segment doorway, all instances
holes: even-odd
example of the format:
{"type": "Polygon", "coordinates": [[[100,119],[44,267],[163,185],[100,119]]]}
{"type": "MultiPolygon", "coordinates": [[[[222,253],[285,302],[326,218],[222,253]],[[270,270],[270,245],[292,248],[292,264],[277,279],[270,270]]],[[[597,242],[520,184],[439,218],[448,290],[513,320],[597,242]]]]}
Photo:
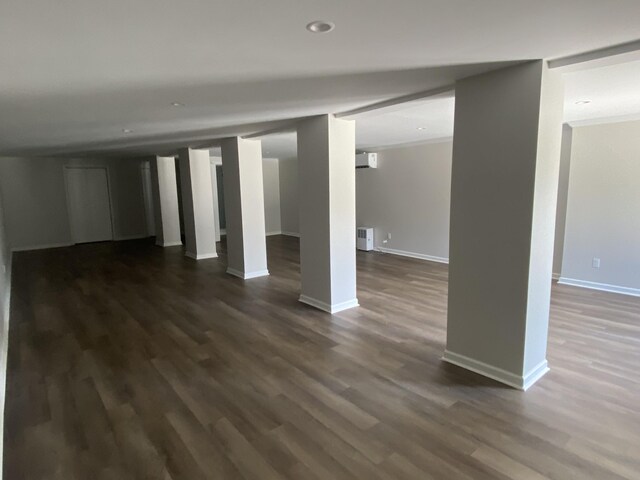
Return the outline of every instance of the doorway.
{"type": "Polygon", "coordinates": [[[73,243],[86,243],[113,240],[112,214],[109,190],[109,181],[107,169],[103,167],[65,167],[64,171],[70,224],[73,243]]]}

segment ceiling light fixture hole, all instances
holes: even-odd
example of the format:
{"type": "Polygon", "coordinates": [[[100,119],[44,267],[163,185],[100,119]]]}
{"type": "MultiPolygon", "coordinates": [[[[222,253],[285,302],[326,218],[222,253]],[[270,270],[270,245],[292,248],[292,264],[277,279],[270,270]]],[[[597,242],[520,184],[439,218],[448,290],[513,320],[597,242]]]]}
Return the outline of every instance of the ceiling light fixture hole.
{"type": "Polygon", "coordinates": [[[306,26],[307,30],[313,33],[317,33],[321,34],[323,33],[327,33],[331,31],[335,28],[335,24],[331,22],[323,21],[313,21],[306,26]]]}

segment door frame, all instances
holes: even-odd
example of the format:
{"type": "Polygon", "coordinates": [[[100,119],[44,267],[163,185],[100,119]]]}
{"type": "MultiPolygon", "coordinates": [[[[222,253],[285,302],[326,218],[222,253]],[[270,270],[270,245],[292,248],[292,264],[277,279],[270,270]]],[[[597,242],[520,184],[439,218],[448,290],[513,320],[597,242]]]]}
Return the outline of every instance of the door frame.
{"type": "Polygon", "coordinates": [[[74,228],[72,224],[70,203],[68,187],[68,171],[71,169],[101,169],[105,171],[107,183],[107,192],[109,201],[111,232],[111,241],[115,241],[115,235],[114,210],[111,191],[111,181],[109,167],[107,166],[91,165],[63,165],[63,173],[65,188],[65,192],[67,208],[67,214],[70,230],[71,237],[73,244],[78,244],[77,239],[75,237],[74,228]]]}

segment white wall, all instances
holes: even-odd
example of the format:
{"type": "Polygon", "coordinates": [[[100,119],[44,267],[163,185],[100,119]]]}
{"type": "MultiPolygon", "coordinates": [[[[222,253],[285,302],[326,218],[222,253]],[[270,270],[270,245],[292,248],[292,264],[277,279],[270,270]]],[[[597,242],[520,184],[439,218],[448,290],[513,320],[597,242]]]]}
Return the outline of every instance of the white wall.
{"type": "MultiPolygon", "coordinates": [[[[0,187],[0,431],[4,431],[3,426],[5,398],[6,377],[8,342],[9,309],[10,303],[11,269],[11,255],[4,225],[3,206],[4,204],[2,191],[0,187]]],[[[3,437],[0,437],[0,464],[2,464],[3,446],[3,437]]]]}
{"type": "Polygon", "coordinates": [[[265,158],[263,161],[263,180],[264,196],[265,218],[265,227],[267,235],[281,233],[282,228],[281,225],[280,193],[280,183],[279,160],[274,158],[265,158]]]}
{"type": "Polygon", "coordinates": [[[280,198],[281,230],[283,234],[290,234],[299,235],[299,229],[298,187],[298,163],[297,158],[292,158],[279,159],[279,178],[280,198]]]}
{"type": "Polygon", "coordinates": [[[554,279],[558,279],[560,275],[562,268],[564,245],[564,241],[566,229],[566,216],[568,196],[568,190],[572,141],[572,128],[566,124],[563,127],[559,174],[558,193],[557,202],[555,232],[553,268],[553,275],[554,279]]]}
{"type": "Polygon", "coordinates": [[[49,158],[11,158],[0,158],[0,184],[5,200],[5,222],[9,244],[14,248],[22,249],[71,244],[72,240],[68,217],[64,179],[63,166],[68,165],[80,166],[84,165],[107,166],[109,173],[111,201],[113,207],[114,235],[117,240],[130,238],[143,237],[147,234],[141,166],[144,159],[102,159],[98,160],[49,158]]]}
{"type": "Polygon", "coordinates": [[[573,128],[573,135],[569,189],[561,282],[611,289],[640,295],[640,121],[635,121],[573,128]],[[593,257],[600,258],[600,269],[592,268],[593,257]]]}
{"type": "Polygon", "coordinates": [[[356,216],[358,226],[366,226],[375,227],[374,240],[376,247],[395,253],[403,253],[438,261],[448,261],[450,195],[452,152],[452,141],[386,150],[378,153],[378,169],[357,169],[356,174],[356,216]],[[388,233],[392,236],[385,245],[388,233]]]}

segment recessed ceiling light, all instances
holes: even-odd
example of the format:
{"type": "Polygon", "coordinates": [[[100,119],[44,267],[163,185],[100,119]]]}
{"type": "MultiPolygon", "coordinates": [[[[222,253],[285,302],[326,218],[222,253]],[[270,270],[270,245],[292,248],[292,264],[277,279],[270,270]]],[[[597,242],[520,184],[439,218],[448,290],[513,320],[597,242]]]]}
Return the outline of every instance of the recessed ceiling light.
{"type": "Polygon", "coordinates": [[[425,130],[428,128],[426,127],[417,127],[417,130],[422,130],[420,131],[425,130]]]}
{"type": "Polygon", "coordinates": [[[575,102],[576,105],[585,105],[591,103],[591,101],[589,100],[583,100],[575,102]]]}
{"type": "Polygon", "coordinates": [[[133,132],[133,130],[129,129],[125,129],[127,128],[123,129],[122,128],[122,132],[126,134],[129,134],[133,132]]]}
{"type": "Polygon", "coordinates": [[[179,102],[172,102],[171,105],[175,107],[181,107],[185,105],[179,102]]]}
{"type": "Polygon", "coordinates": [[[331,31],[335,28],[335,24],[331,22],[321,21],[313,21],[306,26],[307,30],[313,33],[327,33],[331,31]]]}

